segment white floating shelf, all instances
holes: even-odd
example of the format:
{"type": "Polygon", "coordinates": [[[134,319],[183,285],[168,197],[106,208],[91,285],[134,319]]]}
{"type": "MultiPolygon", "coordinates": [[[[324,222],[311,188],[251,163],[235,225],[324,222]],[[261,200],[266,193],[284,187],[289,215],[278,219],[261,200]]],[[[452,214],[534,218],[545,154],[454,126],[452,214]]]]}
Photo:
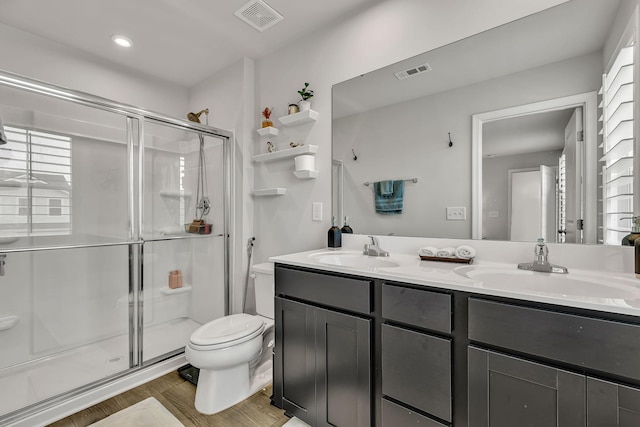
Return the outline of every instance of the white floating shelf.
{"type": "Polygon", "coordinates": [[[160,191],[160,196],[167,198],[177,198],[175,199],[182,198],[189,198],[193,195],[192,194],[187,192],[171,191],[160,191]]]}
{"type": "Polygon", "coordinates": [[[190,285],[183,285],[182,287],[173,289],[168,287],[165,287],[160,290],[161,293],[168,296],[173,295],[180,294],[193,291],[192,290],[192,286],[190,285]]]}
{"type": "Polygon", "coordinates": [[[287,189],[285,188],[267,188],[265,189],[253,190],[253,192],[252,192],[254,196],[278,196],[286,194],[287,189]]]}
{"type": "Polygon", "coordinates": [[[260,136],[277,136],[279,133],[279,129],[270,126],[265,128],[257,129],[257,131],[260,136]]]}
{"type": "Polygon", "coordinates": [[[302,171],[294,171],[293,173],[297,178],[302,179],[314,179],[318,177],[319,171],[315,170],[304,170],[302,171]]]}
{"type": "Polygon", "coordinates": [[[262,162],[293,157],[300,155],[307,154],[315,154],[318,150],[318,146],[314,145],[304,145],[293,148],[276,151],[271,153],[267,153],[253,156],[253,160],[256,162],[262,162]]]}
{"type": "Polygon", "coordinates": [[[278,118],[282,125],[287,126],[295,126],[307,123],[316,121],[318,119],[319,113],[313,110],[307,110],[305,111],[301,111],[297,113],[285,116],[278,118]]]}

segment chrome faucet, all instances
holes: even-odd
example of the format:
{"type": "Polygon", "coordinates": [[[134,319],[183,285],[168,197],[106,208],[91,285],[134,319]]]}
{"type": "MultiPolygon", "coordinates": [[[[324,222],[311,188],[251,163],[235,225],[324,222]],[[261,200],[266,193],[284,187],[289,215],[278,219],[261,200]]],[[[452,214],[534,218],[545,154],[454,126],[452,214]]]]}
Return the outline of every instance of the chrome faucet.
{"type": "Polygon", "coordinates": [[[365,243],[363,253],[365,255],[372,256],[376,256],[389,257],[389,252],[385,251],[380,248],[378,239],[373,236],[368,236],[371,242],[366,244],[365,243]]]}
{"type": "Polygon", "coordinates": [[[540,272],[554,273],[567,274],[569,270],[565,267],[559,266],[549,263],[548,258],[548,248],[544,242],[544,238],[539,238],[536,244],[534,251],[535,258],[533,262],[529,263],[522,263],[518,264],[518,269],[540,272]]]}

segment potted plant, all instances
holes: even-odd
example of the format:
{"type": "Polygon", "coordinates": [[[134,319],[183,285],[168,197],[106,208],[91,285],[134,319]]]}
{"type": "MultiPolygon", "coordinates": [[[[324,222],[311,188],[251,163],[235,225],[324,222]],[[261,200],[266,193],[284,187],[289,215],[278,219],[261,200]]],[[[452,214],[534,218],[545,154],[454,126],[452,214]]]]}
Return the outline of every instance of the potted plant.
{"type": "Polygon", "coordinates": [[[302,98],[298,103],[299,107],[301,111],[305,111],[310,109],[311,104],[309,100],[310,98],[314,96],[314,91],[308,89],[310,83],[306,82],[305,81],[304,86],[300,91],[299,89],[298,93],[302,98]]]}
{"type": "Polygon", "coordinates": [[[272,113],[272,109],[268,107],[266,107],[261,113],[264,118],[262,122],[262,128],[271,127],[273,126],[273,122],[269,119],[272,113]]]}

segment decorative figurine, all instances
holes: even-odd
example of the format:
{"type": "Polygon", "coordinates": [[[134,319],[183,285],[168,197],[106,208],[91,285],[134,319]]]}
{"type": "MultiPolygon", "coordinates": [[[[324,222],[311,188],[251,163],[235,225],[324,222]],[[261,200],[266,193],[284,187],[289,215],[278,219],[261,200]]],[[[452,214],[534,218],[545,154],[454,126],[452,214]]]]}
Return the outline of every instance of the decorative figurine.
{"type": "Polygon", "coordinates": [[[292,140],[289,145],[293,148],[300,146],[304,145],[302,144],[304,143],[294,143],[292,140]]]}
{"type": "Polygon", "coordinates": [[[262,128],[271,127],[273,127],[273,123],[270,119],[270,117],[273,111],[270,107],[266,107],[261,113],[264,118],[262,122],[262,128]]]}
{"type": "Polygon", "coordinates": [[[267,141],[267,149],[269,153],[272,153],[276,151],[275,148],[275,147],[271,141],[267,141]]]}

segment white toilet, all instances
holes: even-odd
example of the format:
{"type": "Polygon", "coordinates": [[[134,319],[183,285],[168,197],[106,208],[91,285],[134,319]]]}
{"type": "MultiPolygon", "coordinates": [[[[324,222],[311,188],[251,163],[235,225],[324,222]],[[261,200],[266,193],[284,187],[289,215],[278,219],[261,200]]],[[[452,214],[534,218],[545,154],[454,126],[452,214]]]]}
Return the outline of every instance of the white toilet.
{"type": "Polygon", "coordinates": [[[185,348],[185,355],[190,364],[200,369],[195,400],[195,408],[202,414],[213,414],[228,408],[245,399],[266,386],[272,381],[272,349],[274,342],[274,280],[272,263],[264,263],[253,266],[256,300],[256,315],[242,314],[233,314],[207,323],[196,330],[191,336],[189,342],[185,348]]]}

